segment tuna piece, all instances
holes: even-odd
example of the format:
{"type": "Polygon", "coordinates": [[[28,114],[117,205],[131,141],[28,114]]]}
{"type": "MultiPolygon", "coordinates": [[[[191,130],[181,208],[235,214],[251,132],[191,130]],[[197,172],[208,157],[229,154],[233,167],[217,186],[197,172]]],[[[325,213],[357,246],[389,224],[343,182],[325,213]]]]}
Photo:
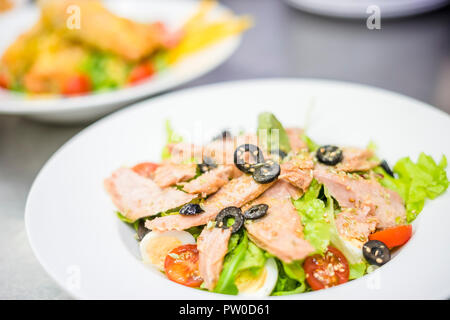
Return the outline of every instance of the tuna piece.
{"type": "Polygon", "coordinates": [[[341,212],[337,214],[335,222],[337,230],[340,236],[345,240],[350,242],[354,247],[362,248],[363,244],[368,240],[368,235],[375,231],[377,223],[377,219],[370,214],[370,208],[368,207],[357,208],[344,208],[341,212]]]}
{"type": "Polygon", "coordinates": [[[109,178],[105,179],[104,184],[106,190],[109,194],[113,202],[120,212],[124,216],[132,221],[145,217],[151,216],[172,209],[179,207],[191,201],[198,196],[189,194],[172,188],[162,189],[152,180],[141,176],[128,168],[120,168],[114,172],[109,178]]]}
{"type": "Polygon", "coordinates": [[[395,192],[385,188],[377,181],[373,178],[367,180],[356,174],[350,174],[343,172],[338,172],[331,168],[320,165],[316,165],[314,172],[314,178],[327,187],[331,194],[343,208],[354,208],[359,209],[365,207],[369,207],[373,216],[378,220],[377,228],[383,229],[406,223],[406,211],[401,197],[395,192]]]}
{"type": "Polygon", "coordinates": [[[183,190],[188,193],[193,194],[201,194],[203,198],[208,195],[212,194],[216,192],[223,186],[228,183],[228,182],[233,170],[233,166],[221,166],[217,168],[207,172],[193,180],[187,183],[183,184],[183,190]]]}
{"type": "Polygon", "coordinates": [[[210,290],[213,290],[218,280],[223,267],[223,261],[228,249],[228,244],[231,234],[231,229],[211,228],[204,228],[197,240],[197,247],[199,251],[199,272],[204,281],[204,286],[210,290]]]}
{"type": "Polygon", "coordinates": [[[183,163],[190,162],[193,158],[198,163],[200,163],[203,156],[203,146],[200,146],[184,142],[180,142],[182,143],[170,144],[167,146],[171,157],[169,160],[172,163],[183,163]]]}
{"type": "Polygon", "coordinates": [[[196,145],[184,142],[170,145],[168,147],[170,153],[172,157],[171,162],[180,163],[195,159],[200,162],[205,156],[211,158],[219,165],[230,165],[234,164],[234,150],[240,145],[247,143],[254,144],[258,144],[258,137],[254,134],[248,134],[235,137],[231,139],[220,139],[210,142],[203,146],[196,145]]]}
{"type": "Polygon", "coordinates": [[[217,164],[230,165],[234,165],[234,153],[237,147],[243,144],[251,144],[258,145],[258,137],[254,134],[246,134],[244,135],[237,136],[232,139],[218,140],[213,141],[209,143],[204,146],[204,153],[203,155],[211,158],[215,160],[217,164]]]}
{"type": "Polygon", "coordinates": [[[303,129],[297,128],[285,128],[286,132],[288,136],[291,147],[292,150],[297,153],[303,150],[308,150],[307,144],[302,140],[301,136],[303,135],[304,131],[303,129]]]}
{"type": "Polygon", "coordinates": [[[196,173],[196,164],[184,164],[164,163],[158,167],[154,173],[153,180],[159,187],[163,188],[175,185],[179,182],[186,181],[195,177],[196,173]]]}
{"type": "Polygon", "coordinates": [[[204,212],[198,215],[193,216],[171,215],[169,216],[156,218],[150,221],[146,221],[146,227],[151,230],[163,231],[172,230],[184,230],[194,226],[203,225],[214,219],[219,212],[224,208],[231,206],[241,207],[256,198],[271,186],[273,184],[257,184],[250,175],[243,175],[240,177],[232,180],[225,185],[217,192],[207,199],[202,206],[204,212]]]}
{"type": "Polygon", "coordinates": [[[343,150],[343,159],[340,163],[336,165],[336,169],[340,171],[350,172],[361,171],[367,171],[379,165],[379,161],[371,160],[370,159],[374,155],[373,151],[366,149],[362,149],[350,147],[344,147],[343,150]]]}
{"type": "Polygon", "coordinates": [[[248,232],[250,239],[257,245],[287,263],[304,258],[315,250],[308,241],[304,239],[302,232],[303,228],[300,217],[291,201],[292,194],[295,192],[296,188],[284,181],[280,180],[252,203],[245,206],[243,210],[253,205],[265,203],[269,206],[267,213],[263,218],[251,221],[247,220],[245,226],[248,232]]]}
{"type": "Polygon", "coordinates": [[[281,164],[281,172],[279,178],[288,182],[294,186],[301,189],[304,193],[307,190],[313,179],[313,173],[314,163],[311,157],[308,153],[300,153],[288,161],[281,164]]]}

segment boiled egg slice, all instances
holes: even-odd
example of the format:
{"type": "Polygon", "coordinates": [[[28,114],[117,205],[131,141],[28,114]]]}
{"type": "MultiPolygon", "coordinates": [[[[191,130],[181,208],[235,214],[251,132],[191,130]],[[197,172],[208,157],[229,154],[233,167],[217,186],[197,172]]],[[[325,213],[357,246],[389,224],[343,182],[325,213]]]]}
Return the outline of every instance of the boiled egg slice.
{"type": "Polygon", "coordinates": [[[164,265],[167,254],[173,249],[182,245],[191,244],[196,244],[194,237],[189,232],[183,231],[169,231],[163,232],[151,231],[140,241],[140,252],[144,263],[155,267],[164,272],[164,265]]]}
{"type": "Polygon", "coordinates": [[[340,248],[343,250],[341,250],[344,255],[351,264],[356,263],[357,263],[363,260],[362,248],[364,243],[355,239],[342,239],[343,248],[340,248]]]}
{"type": "Polygon", "coordinates": [[[235,283],[238,288],[240,296],[253,297],[262,297],[269,296],[272,292],[275,287],[277,281],[278,275],[278,270],[276,262],[273,258],[269,258],[265,265],[259,273],[255,275],[249,270],[245,270],[239,273],[236,278],[235,283]]]}

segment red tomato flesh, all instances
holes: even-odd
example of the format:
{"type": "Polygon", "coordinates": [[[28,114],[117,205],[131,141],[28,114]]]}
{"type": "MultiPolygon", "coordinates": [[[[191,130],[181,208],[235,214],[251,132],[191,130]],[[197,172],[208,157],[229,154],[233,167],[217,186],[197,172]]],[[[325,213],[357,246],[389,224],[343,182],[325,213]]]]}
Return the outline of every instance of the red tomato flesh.
{"type": "Polygon", "coordinates": [[[76,75],[69,78],[65,81],[62,85],[61,93],[65,95],[78,95],[90,92],[91,90],[91,83],[89,77],[85,75],[76,75]]]}
{"type": "Polygon", "coordinates": [[[136,165],[132,168],[133,171],[142,176],[148,178],[150,178],[153,172],[157,169],[159,165],[155,163],[149,162],[144,162],[136,165]]]}
{"type": "Polygon", "coordinates": [[[169,279],[177,283],[190,287],[199,287],[203,281],[199,274],[199,269],[198,265],[199,253],[195,244],[186,244],[178,247],[170,251],[165,260],[165,273],[169,279]]]}
{"type": "Polygon", "coordinates": [[[0,87],[7,89],[8,89],[8,79],[6,75],[6,74],[1,73],[0,76],[0,87]]]}
{"type": "Polygon", "coordinates": [[[338,285],[347,282],[349,279],[349,267],[348,262],[344,255],[336,248],[329,246],[327,251],[323,255],[317,254],[306,258],[303,266],[306,274],[306,281],[313,290],[318,290],[338,285]]]}
{"type": "Polygon", "coordinates": [[[369,236],[369,240],[378,240],[384,243],[390,249],[404,244],[411,238],[412,234],[412,225],[403,225],[395,227],[376,232],[370,235],[369,236]]]}
{"type": "Polygon", "coordinates": [[[155,73],[155,69],[151,63],[143,63],[133,68],[131,72],[130,73],[128,82],[132,84],[135,84],[140,82],[150,77],[155,73]]]}

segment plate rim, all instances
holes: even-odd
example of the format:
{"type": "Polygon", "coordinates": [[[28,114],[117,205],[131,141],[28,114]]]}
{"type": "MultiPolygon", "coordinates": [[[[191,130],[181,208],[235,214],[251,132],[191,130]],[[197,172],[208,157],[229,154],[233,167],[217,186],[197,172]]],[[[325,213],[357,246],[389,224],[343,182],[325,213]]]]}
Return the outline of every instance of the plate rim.
{"type": "MultiPolygon", "coordinates": [[[[369,1],[362,3],[356,3],[346,2],[346,7],[340,8],[340,5],[332,1],[321,0],[321,4],[315,4],[308,0],[283,0],[289,5],[295,8],[309,13],[327,17],[332,17],[348,19],[361,19],[366,18],[370,15],[364,10],[370,5],[376,4],[369,1]],[[324,8],[325,4],[328,8],[324,8]]],[[[425,0],[413,0],[412,2],[404,1],[397,3],[389,3],[386,1],[379,4],[382,10],[382,18],[391,19],[399,18],[418,15],[437,10],[449,4],[449,0],[435,0],[431,3],[429,3],[425,0]]]]}

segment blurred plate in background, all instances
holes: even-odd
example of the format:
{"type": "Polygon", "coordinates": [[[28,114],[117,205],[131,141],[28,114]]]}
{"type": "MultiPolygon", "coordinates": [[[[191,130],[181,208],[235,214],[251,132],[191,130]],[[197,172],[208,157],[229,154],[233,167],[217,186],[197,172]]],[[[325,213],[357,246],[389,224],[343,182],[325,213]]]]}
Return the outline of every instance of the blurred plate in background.
{"type": "MultiPolygon", "coordinates": [[[[232,55],[239,45],[241,36],[233,36],[187,57],[151,79],[138,85],[104,93],[90,94],[78,97],[29,98],[0,88],[0,114],[8,114],[21,115],[42,121],[60,123],[74,123],[94,120],[131,102],[168,90],[199,77],[210,71],[221,64],[232,55]]],[[[119,1],[109,0],[104,1],[108,8],[115,13],[137,21],[152,21],[159,20],[174,29],[181,26],[197,9],[198,2],[191,0],[163,0],[143,1],[137,0],[119,1]]],[[[39,17],[39,9],[33,6],[27,6],[20,10],[11,11],[0,19],[0,29],[9,31],[3,34],[0,39],[0,54],[22,33],[29,29],[39,17]]],[[[228,9],[222,6],[218,6],[218,15],[228,9]]]]}
{"type": "Polygon", "coordinates": [[[426,12],[442,7],[450,2],[447,0],[284,0],[288,3],[295,7],[308,12],[322,15],[346,18],[364,18],[370,16],[366,12],[367,8],[372,5],[380,6],[381,18],[389,18],[409,16],[426,12]]]}

